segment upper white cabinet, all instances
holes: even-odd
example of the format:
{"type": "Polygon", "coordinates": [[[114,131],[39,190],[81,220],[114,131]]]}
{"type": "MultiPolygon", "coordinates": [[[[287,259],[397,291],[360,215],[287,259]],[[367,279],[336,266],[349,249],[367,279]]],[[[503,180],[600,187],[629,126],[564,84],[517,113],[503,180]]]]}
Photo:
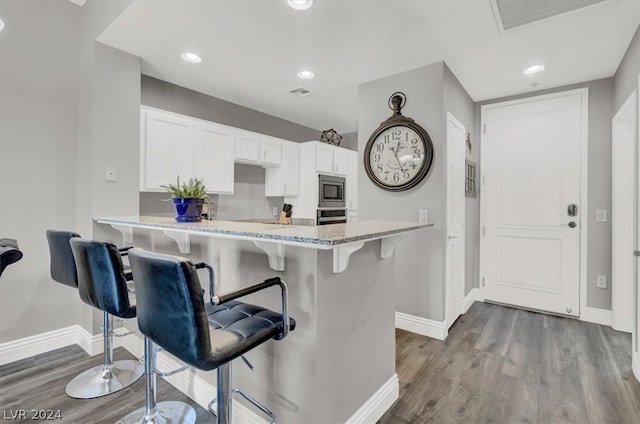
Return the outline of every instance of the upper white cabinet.
{"type": "Polygon", "coordinates": [[[347,176],[348,174],[348,159],[347,150],[340,148],[334,148],[334,154],[333,173],[334,175],[347,176]]]}
{"type": "Polygon", "coordinates": [[[262,166],[266,167],[271,166],[277,166],[281,164],[282,156],[282,144],[280,139],[248,131],[236,129],[235,152],[234,158],[236,162],[262,166]]]}
{"type": "Polygon", "coordinates": [[[278,167],[265,168],[265,196],[273,196],[294,197],[298,196],[300,188],[300,151],[298,143],[281,140],[280,142],[282,151],[281,165],[278,167]]]}
{"type": "Polygon", "coordinates": [[[348,163],[346,149],[331,145],[314,141],[309,143],[315,150],[315,171],[322,174],[344,176],[346,176],[348,172],[348,163]]]}
{"type": "Polygon", "coordinates": [[[220,125],[205,123],[196,123],[196,141],[195,150],[196,154],[195,167],[197,177],[202,179],[210,193],[231,194],[234,192],[234,135],[232,129],[228,127],[220,125]]]}
{"type": "Polygon", "coordinates": [[[232,128],[203,121],[168,112],[145,107],[141,107],[141,142],[140,191],[166,191],[160,186],[175,182],[178,175],[184,181],[190,178],[203,178],[209,193],[217,193],[232,194],[234,187],[234,164],[233,160],[234,148],[234,134],[232,128]]]}

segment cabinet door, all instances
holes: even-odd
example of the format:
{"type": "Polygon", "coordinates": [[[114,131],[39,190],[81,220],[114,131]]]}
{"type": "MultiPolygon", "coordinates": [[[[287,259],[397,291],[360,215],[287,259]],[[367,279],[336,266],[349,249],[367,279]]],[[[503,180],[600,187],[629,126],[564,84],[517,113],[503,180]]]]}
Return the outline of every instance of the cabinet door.
{"type": "Polygon", "coordinates": [[[348,173],[346,179],[346,189],[347,195],[346,199],[347,209],[350,211],[357,211],[358,208],[358,165],[357,152],[348,152],[348,173]]]}
{"type": "Polygon", "coordinates": [[[334,171],[334,155],[332,146],[320,144],[316,145],[316,171],[320,173],[332,175],[334,171]]]}
{"type": "Polygon", "coordinates": [[[232,128],[210,124],[198,124],[196,131],[196,154],[195,166],[198,171],[198,177],[203,179],[209,193],[233,194],[234,190],[234,134],[232,128]]]}
{"type": "Polygon", "coordinates": [[[259,134],[247,131],[239,130],[235,130],[235,160],[239,162],[250,163],[257,163],[261,162],[261,143],[259,134]]]}
{"type": "Polygon", "coordinates": [[[193,169],[191,159],[191,139],[193,135],[193,126],[192,121],[174,115],[153,110],[142,109],[142,115],[143,125],[141,143],[141,168],[140,191],[165,191],[160,186],[175,182],[178,174],[182,181],[193,176],[193,169]]]}
{"type": "Polygon", "coordinates": [[[282,158],[280,167],[265,168],[265,196],[274,196],[295,197],[299,195],[300,175],[300,160],[299,147],[297,143],[289,142],[282,142],[282,158]]]}
{"type": "Polygon", "coordinates": [[[347,176],[348,172],[348,161],[347,150],[340,148],[336,148],[334,151],[334,156],[333,171],[334,175],[347,176]]]}
{"type": "Polygon", "coordinates": [[[278,139],[273,137],[263,136],[261,145],[262,151],[262,155],[261,159],[263,166],[276,166],[282,164],[282,142],[278,139]]]}

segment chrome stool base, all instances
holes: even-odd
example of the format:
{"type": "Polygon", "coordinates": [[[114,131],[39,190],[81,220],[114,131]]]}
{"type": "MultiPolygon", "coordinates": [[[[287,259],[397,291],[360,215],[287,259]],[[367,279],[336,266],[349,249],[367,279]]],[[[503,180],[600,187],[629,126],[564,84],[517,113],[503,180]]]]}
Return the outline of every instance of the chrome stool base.
{"type": "Polygon", "coordinates": [[[67,385],[65,391],[68,396],[79,399],[91,399],[107,395],[123,389],[131,385],[141,378],[144,373],[144,365],[136,360],[122,360],[113,362],[111,369],[105,369],[105,365],[100,365],[87,370],[83,372],[71,380],[67,385]]]}
{"type": "Polygon", "coordinates": [[[134,411],[117,421],[117,424],[196,424],[196,410],[186,403],[177,401],[169,401],[167,402],[160,402],[156,404],[157,412],[151,416],[145,416],[146,410],[145,406],[134,411]]]}

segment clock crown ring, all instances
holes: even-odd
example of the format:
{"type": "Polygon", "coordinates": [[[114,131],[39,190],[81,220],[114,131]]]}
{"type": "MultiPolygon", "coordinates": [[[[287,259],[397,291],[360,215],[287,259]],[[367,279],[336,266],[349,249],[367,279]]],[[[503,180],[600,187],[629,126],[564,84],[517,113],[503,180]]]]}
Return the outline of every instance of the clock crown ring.
{"type": "Polygon", "coordinates": [[[395,92],[389,97],[388,104],[389,108],[393,111],[393,115],[401,115],[401,111],[402,107],[406,104],[406,95],[401,92],[395,92]]]}

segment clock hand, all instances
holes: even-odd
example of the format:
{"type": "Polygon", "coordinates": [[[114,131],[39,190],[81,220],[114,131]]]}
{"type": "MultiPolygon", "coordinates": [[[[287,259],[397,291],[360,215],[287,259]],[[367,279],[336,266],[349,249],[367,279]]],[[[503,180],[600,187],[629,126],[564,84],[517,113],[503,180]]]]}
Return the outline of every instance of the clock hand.
{"type": "Polygon", "coordinates": [[[390,148],[390,149],[394,154],[395,158],[399,165],[402,172],[406,172],[405,171],[398,157],[398,152],[400,143],[399,141],[395,151],[393,148],[390,148]]]}

